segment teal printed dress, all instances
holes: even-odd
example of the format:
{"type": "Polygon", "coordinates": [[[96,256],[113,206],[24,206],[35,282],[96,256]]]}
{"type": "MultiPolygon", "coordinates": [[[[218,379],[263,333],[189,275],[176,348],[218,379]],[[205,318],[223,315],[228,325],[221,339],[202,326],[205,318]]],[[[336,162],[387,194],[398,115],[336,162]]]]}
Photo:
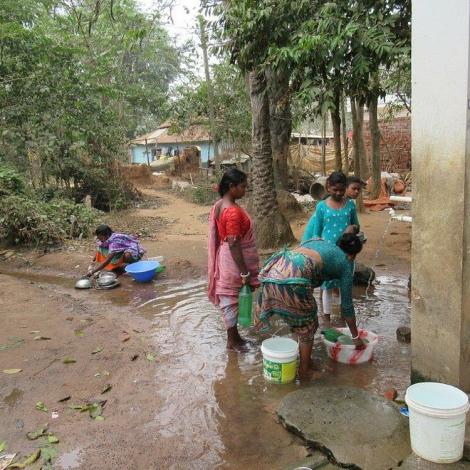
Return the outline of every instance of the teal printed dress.
{"type": "MultiPolygon", "coordinates": [[[[341,209],[334,209],[328,206],[327,199],[320,202],[317,206],[315,212],[310,219],[308,223],[301,241],[305,242],[311,239],[321,239],[335,244],[349,225],[357,225],[359,228],[359,223],[355,203],[349,198],[341,209]]],[[[339,280],[331,280],[323,283],[321,288],[325,290],[339,287],[339,280]]]]}

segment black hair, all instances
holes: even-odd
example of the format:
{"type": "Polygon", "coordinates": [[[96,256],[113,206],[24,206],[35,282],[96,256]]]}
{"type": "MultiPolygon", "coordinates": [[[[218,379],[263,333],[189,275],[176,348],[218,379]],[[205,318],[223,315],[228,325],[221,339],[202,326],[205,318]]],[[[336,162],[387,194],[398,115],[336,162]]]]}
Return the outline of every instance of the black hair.
{"type": "Polygon", "coordinates": [[[102,224],[98,226],[95,232],[96,236],[100,236],[101,235],[109,237],[113,232],[111,228],[107,225],[106,224],[102,224]]]}
{"type": "Polygon", "coordinates": [[[327,185],[335,185],[340,184],[346,186],[347,184],[347,180],[346,176],[343,172],[339,171],[333,171],[329,176],[326,181],[327,185]]]}
{"type": "Polygon", "coordinates": [[[247,179],[247,175],[243,172],[235,168],[229,168],[224,174],[218,186],[218,191],[221,198],[229,191],[231,185],[237,186],[238,185],[245,182],[247,179]]]}
{"type": "Polygon", "coordinates": [[[348,176],[347,179],[347,186],[351,185],[352,184],[356,183],[362,186],[364,186],[364,182],[358,177],[353,175],[354,176],[348,176]]]}
{"type": "Polygon", "coordinates": [[[357,255],[362,249],[363,244],[360,239],[356,234],[350,233],[344,233],[337,242],[336,245],[344,252],[349,255],[357,255]]]}

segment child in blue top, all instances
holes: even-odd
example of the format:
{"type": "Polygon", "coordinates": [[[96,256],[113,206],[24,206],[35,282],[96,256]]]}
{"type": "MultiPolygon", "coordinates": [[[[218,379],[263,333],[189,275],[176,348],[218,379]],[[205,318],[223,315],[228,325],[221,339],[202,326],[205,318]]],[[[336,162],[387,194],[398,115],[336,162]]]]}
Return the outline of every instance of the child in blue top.
{"type": "MultiPolygon", "coordinates": [[[[326,187],[329,196],[324,200],[320,201],[316,207],[315,212],[308,223],[301,242],[317,238],[336,244],[343,233],[348,232],[358,233],[359,229],[359,221],[357,216],[356,207],[353,201],[345,196],[347,185],[347,179],[344,173],[340,172],[334,172],[327,178],[326,187]]],[[[333,304],[339,304],[339,280],[331,280],[323,283],[322,287],[323,312],[329,322],[333,304]],[[333,301],[334,294],[337,300],[333,301]]]]}

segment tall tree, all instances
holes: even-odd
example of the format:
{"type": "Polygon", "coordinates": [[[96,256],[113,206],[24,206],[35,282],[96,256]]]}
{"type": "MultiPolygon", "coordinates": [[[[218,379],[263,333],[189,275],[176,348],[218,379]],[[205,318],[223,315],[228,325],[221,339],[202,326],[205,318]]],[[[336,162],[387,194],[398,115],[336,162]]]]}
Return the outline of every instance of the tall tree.
{"type": "Polygon", "coordinates": [[[267,94],[269,98],[270,124],[271,143],[274,172],[274,180],[277,189],[287,190],[289,183],[288,167],[289,147],[292,128],[292,116],[290,102],[290,96],[289,73],[284,69],[274,69],[269,67],[265,70],[268,84],[267,94]]]}
{"type": "Polygon", "coordinates": [[[290,227],[286,222],[278,207],[274,185],[274,178],[272,160],[269,102],[267,94],[267,80],[264,73],[251,71],[249,75],[252,110],[252,131],[253,153],[252,169],[253,203],[255,214],[255,231],[258,245],[262,247],[270,247],[274,245],[292,240],[292,233],[290,227]]]}
{"type": "Polygon", "coordinates": [[[209,119],[212,143],[214,151],[215,167],[218,172],[220,169],[220,163],[218,147],[218,137],[216,129],[214,102],[214,96],[211,77],[210,78],[210,73],[208,55],[208,49],[206,27],[206,22],[203,16],[199,15],[198,19],[199,23],[201,48],[203,53],[203,57],[208,103],[209,119]]]}
{"type": "MultiPolygon", "coordinates": [[[[273,159],[271,142],[269,97],[266,56],[271,41],[288,39],[290,28],[287,20],[289,13],[275,8],[275,2],[268,1],[242,0],[235,2],[221,2],[214,11],[218,16],[232,61],[238,65],[242,71],[249,74],[252,115],[252,139],[253,145],[252,172],[253,202],[256,209],[254,214],[258,245],[262,247],[270,247],[293,241],[294,237],[289,223],[279,211],[273,173],[273,159]]],[[[271,88],[280,81],[276,78],[270,82],[271,88]]],[[[279,68],[273,67],[270,72],[277,72],[279,68]]]]}

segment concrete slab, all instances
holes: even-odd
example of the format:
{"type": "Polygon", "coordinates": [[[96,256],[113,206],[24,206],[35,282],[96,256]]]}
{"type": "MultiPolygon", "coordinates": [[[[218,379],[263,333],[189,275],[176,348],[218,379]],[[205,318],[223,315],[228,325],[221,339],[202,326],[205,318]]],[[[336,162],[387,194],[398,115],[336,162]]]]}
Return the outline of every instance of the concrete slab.
{"type": "Polygon", "coordinates": [[[470,470],[470,462],[463,462],[463,461],[452,464],[438,464],[430,462],[420,458],[413,454],[406,458],[402,464],[399,468],[399,470],[470,470]]]}
{"type": "Polygon", "coordinates": [[[281,422],[287,429],[305,438],[308,444],[329,456],[331,461],[343,464],[353,464],[352,468],[367,470],[389,469],[399,465],[411,452],[409,441],[408,420],[399,413],[397,406],[381,397],[361,389],[315,385],[309,388],[290,393],[282,401],[277,412],[281,422]]]}

